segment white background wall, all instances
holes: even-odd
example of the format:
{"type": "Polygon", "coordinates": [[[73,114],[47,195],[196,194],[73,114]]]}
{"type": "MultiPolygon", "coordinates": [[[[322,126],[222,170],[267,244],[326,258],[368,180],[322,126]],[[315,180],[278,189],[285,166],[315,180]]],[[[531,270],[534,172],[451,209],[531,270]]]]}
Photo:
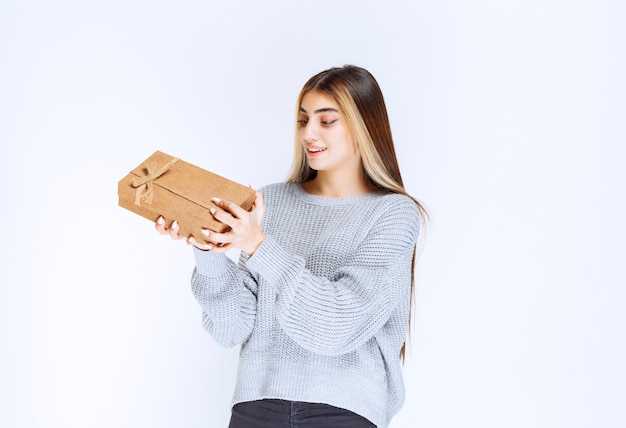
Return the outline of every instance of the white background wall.
{"type": "Polygon", "coordinates": [[[219,348],[201,328],[199,307],[190,292],[189,279],[193,263],[189,248],[157,235],[149,222],[117,207],[116,182],[157,148],[254,187],[285,179],[291,160],[294,101],[307,77],[330,66],[354,63],[370,69],[384,88],[407,188],[427,204],[433,215],[418,272],[417,303],[410,355],[406,365],[407,403],[391,427],[626,428],[626,298],[624,205],[626,122],[625,5],[619,0],[451,0],[434,2],[296,1],[71,1],[0,0],[1,267],[0,272],[0,427],[225,427],[234,380],[237,350],[219,348]]]}

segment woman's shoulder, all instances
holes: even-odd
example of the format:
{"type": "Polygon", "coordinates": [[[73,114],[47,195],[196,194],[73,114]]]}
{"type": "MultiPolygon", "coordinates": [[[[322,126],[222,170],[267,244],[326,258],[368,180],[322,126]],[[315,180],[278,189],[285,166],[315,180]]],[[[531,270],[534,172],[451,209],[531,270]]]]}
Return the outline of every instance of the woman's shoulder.
{"type": "Polygon", "coordinates": [[[419,216],[419,211],[417,203],[414,199],[409,196],[403,194],[390,192],[387,192],[382,194],[378,201],[379,209],[386,210],[391,209],[396,210],[400,210],[404,212],[411,212],[419,216]]]}
{"type": "Polygon", "coordinates": [[[381,195],[376,201],[373,215],[376,219],[376,223],[383,223],[389,225],[402,225],[409,228],[418,230],[425,219],[423,218],[417,202],[412,198],[403,194],[389,192],[381,195]]]}

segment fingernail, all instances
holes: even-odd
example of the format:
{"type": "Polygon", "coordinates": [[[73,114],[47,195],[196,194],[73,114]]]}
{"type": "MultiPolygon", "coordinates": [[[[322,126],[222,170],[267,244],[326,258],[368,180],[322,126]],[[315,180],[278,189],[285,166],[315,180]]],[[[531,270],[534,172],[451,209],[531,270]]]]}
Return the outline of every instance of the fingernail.
{"type": "Polygon", "coordinates": [[[213,215],[215,214],[217,210],[214,208],[210,208],[209,210],[212,215],[213,215]]]}
{"type": "Polygon", "coordinates": [[[201,232],[204,236],[208,237],[210,235],[210,231],[207,229],[202,229],[201,232]]]}
{"type": "Polygon", "coordinates": [[[163,223],[165,222],[163,217],[161,215],[157,220],[157,224],[161,225],[165,224],[163,223]]]}
{"type": "Polygon", "coordinates": [[[212,197],[211,199],[214,203],[218,203],[221,202],[221,199],[220,199],[216,197],[212,197]]]}
{"type": "Polygon", "coordinates": [[[174,221],[171,226],[172,229],[176,229],[178,226],[178,225],[177,221],[174,221]]]}

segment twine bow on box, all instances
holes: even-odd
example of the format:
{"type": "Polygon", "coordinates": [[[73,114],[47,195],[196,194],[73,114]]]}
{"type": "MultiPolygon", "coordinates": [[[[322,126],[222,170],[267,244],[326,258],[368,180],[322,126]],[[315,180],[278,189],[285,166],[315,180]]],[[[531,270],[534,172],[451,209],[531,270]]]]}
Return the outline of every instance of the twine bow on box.
{"type": "Polygon", "coordinates": [[[155,162],[147,162],[146,165],[147,175],[140,177],[136,177],[133,179],[132,186],[136,188],[134,203],[137,205],[141,205],[141,198],[144,197],[146,203],[151,204],[153,199],[153,188],[154,184],[153,181],[162,175],[175,163],[180,159],[178,158],[173,158],[166,164],[157,171],[155,162]]]}

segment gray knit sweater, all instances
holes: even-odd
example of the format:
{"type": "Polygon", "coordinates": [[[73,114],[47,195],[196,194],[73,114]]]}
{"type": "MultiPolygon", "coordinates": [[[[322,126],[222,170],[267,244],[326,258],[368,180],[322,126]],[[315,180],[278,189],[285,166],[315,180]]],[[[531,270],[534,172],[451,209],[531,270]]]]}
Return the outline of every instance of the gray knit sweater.
{"type": "Polygon", "coordinates": [[[224,255],[194,249],[196,264],[192,279],[192,290],[203,310],[203,325],[217,342],[225,346],[241,345],[240,359],[233,403],[269,398],[324,403],[349,410],[365,417],[380,427],[385,427],[404,402],[404,390],[399,353],[407,334],[410,298],[411,259],[420,229],[419,211],[411,198],[396,194],[375,193],[347,198],[325,198],[306,193],[299,184],[281,183],[262,188],[266,209],[262,226],[267,237],[251,258],[242,252],[238,265],[224,255]]]}

